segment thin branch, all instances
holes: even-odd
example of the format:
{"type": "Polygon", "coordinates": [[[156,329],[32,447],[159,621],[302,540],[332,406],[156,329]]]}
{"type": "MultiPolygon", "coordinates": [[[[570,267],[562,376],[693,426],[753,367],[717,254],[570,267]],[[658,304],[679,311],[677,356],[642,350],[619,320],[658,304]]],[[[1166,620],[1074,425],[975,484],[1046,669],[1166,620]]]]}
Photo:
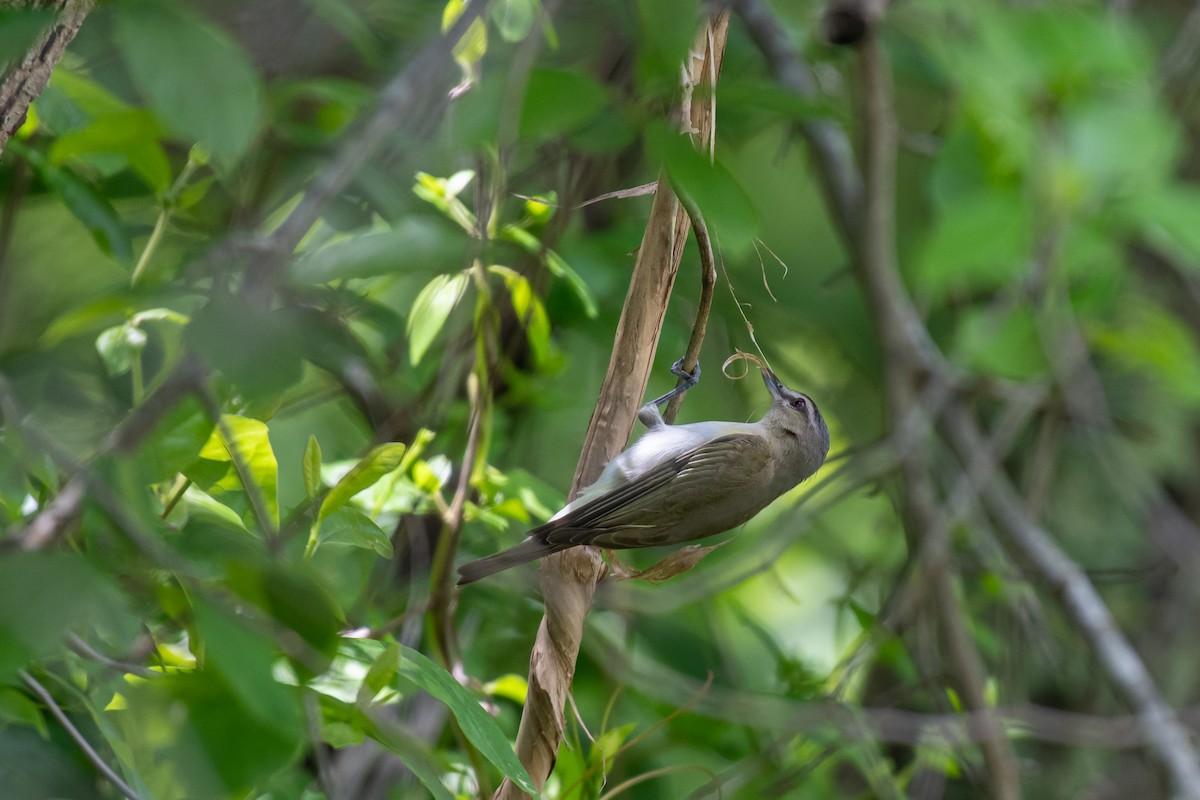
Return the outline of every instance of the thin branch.
{"type": "Polygon", "coordinates": [[[163,673],[148,668],[142,665],[114,659],[100,652],[94,648],[76,633],[69,633],[67,639],[68,647],[82,657],[99,663],[123,674],[130,674],[145,678],[156,678],[161,677],[163,673]]]}
{"type": "Polygon", "coordinates": [[[42,701],[71,738],[80,748],[101,774],[116,787],[127,800],[140,800],[139,795],[111,768],[91,745],[53,698],[49,691],[26,671],[22,669],[17,672],[22,680],[42,701]]]}
{"type": "MultiPolygon", "coordinates": [[[[692,713],[707,718],[767,731],[804,733],[836,731],[839,735],[856,741],[873,740],[889,744],[912,745],[940,741],[957,748],[996,737],[996,721],[1007,732],[1050,743],[1104,749],[1135,749],[1147,746],[1153,735],[1137,715],[1106,715],[1077,713],[1033,704],[991,709],[992,721],[984,711],[928,713],[892,708],[866,707],[827,700],[803,702],[771,692],[752,692],[713,685],[692,708],[692,713]]],[[[644,696],[671,705],[682,705],[705,685],[702,681],[648,658],[632,659],[616,635],[599,633],[588,640],[587,653],[610,675],[644,696]]],[[[1187,730],[1200,731],[1200,704],[1179,711],[1178,718],[1187,721],[1187,730]]]]}
{"type": "Polygon", "coordinates": [[[83,502],[86,496],[84,479],[78,473],[71,476],[54,497],[17,537],[20,549],[28,551],[40,550],[49,546],[69,530],[79,519],[83,502]]]}
{"type": "MultiPolygon", "coordinates": [[[[699,209],[691,199],[680,195],[680,202],[688,215],[700,254],[701,270],[701,292],[689,342],[682,360],[682,369],[688,373],[694,373],[698,363],[711,309],[716,278],[716,268],[711,239],[704,219],[699,209]]],[[[683,400],[683,394],[673,398],[661,414],[668,424],[673,423],[683,400]]]]}

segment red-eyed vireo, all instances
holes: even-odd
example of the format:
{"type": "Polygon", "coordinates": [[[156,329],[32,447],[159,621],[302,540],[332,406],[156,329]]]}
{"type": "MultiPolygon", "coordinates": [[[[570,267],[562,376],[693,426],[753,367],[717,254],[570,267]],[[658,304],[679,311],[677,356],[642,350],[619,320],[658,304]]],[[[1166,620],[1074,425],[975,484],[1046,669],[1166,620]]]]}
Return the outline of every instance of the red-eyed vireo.
{"type": "Polygon", "coordinates": [[[772,405],[759,422],[708,421],[669,426],[657,408],[696,384],[700,368],[692,375],[682,372],[677,361],[673,371],[689,379],[674,390],[644,405],[638,415],[648,431],[607,465],[598,479],[543,525],[530,531],[525,541],[499,553],[460,566],[460,585],[574,546],[589,545],[615,549],[649,547],[687,542],[723,532],[745,523],[781,495],[814,474],[823,464],[830,446],[830,432],[815,403],[808,396],[785,387],[768,367],[762,367],[762,377],[772,397],[772,405]]]}

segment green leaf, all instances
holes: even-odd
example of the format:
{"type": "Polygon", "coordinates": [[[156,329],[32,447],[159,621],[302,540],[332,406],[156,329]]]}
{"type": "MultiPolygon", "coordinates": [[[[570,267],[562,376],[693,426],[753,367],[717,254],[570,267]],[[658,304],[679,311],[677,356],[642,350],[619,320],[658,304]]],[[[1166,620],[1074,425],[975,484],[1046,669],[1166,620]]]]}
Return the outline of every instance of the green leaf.
{"type": "Polygon", "coordinates": [[[1140,199],[1133,207],[1133,216],[1149,241],[1164,251],[1180,264],[1196,273],[1200,273],[1200,217],[1200,189],[1193,185],[1181,183],[1173,183],[1140,199]]]}
{"type": "Polygon", "coordinates": [[[323,521],[349,501],[357,493],[371,486],[401,463],[406,449],[403,443],[388,443],[374,448],[335,484],[323,501],[318,516],[318,521],[323,521]]]}
{"type": "Polygon", "coordinates": [[[439,492],[448,480],[450,476],[450,465],[444,456],[435,456],[427,461],[417,461],[412,467],[412,479],[416,486],[427,495],[433,495],[439,492]]]}
{"type": "Polygon", "coordinates": [[[319,493],[322,485],[320,474],[322,455],[320,447],[315,435],[310,434],[305,447],[302,463],[303,480],[307,497],[311,500],[315,500],[319,493]]]}
{"type": "Polygon", "coordinates": [[[399,221],[390,230],[353,233],[300,256],[291,268],[291,279],[297,283],[314,284],[349,278],[359,278],[410,272],[440,265],[461,264],[465,253],[466,240],[443,220],[432,216],[410,215],[399,221]]]}
{"type": "Polygon", "coordinates": [[[56,139],[49,152],[51,162],[61,164],[73,157],[95,154],[114,154],[123,156],[135,173],[155,192],[164,192],[172,181],[170,165],[161,143],[162,134],[154,115],[145,109],[127,109],[121,111],[95,116],[86,126],[71,131],[56,139]]]}
{"type": "Polygon", "coordinates": [[[197,459],[202,448],[211,437],[215,426],[200,400],[190,394],[173,407],[155,427],[142,443],[138,451],[138,458],[150,482],[164,481],[181,472],[197,459]]]}
{"type": "Polygon", "coordinates": [[[364,678],[357,694],[357,703],[362,704],[368,704],[397,677],[401,656],[400,646],[392,642],[372,664],[364,678]]]}
{"type": "Polygon", "coordinates": [[[489,5],[491,16],[502,38],[510,43],[522,40],[530,33],[536,16],[539,12],[541,7],[539,0],[499,0],[489,5]]]}
{"type": "Polygon", "coordinates": [[[468,278],[463,272],[453,275],[438,275],[423,288],[414,301],[405,330],[409,337],[409,352],[411,365],[418,364],[445,323],[451,312],[464,293],[468,278]]]}
{"type": "Polygon", "coordinates": [[[125,264],[133,261],[132,241],[129,233],[117,212],[110,203],[68,167],[51,164],[41,153],[24,146],[21,142],[9,140],[8,148],[26,158],[36,171],[41,179],[62,201],[74,216],[85,225],[102,251],[125,264]]]}
{"type": "Polygon", "coordinates": [[[648,127],[647,138],[653,153],[662,161],[674,190],[695,202],[714,236],[720,239],[723,249],[749,248],[758,227],[757,213],[748,194],[723,164],[711,161],[708,155],[697,151],[693,146],[690,138],[672,129],[664,123],[648,127]]]}
{"type": "Polygon", "coordinates": [[[135,360],[139,359],[147,341],[146,333],[130,323],[105,329],[97,338],[96,347],[109,375],[115,377],[131,370],[135,360]]]}
{"type": "Polygon", "coordinates": [[[399,726],[384,719],[376,719],[361,709],[356,709],[357,725],[399,758],[410,771],[418,778],[434,800],[456,800],[455,795],[450,792],[442,782],[441,777],[446,772],[446,768],[424,743],[399,726]]]}
{"type": "Polygon", "coordinates": [[[288,647],[288,639],[279,637],[278,642],[286,647],[295,667],[304,673],[303,678],[323,672],[336,653],[340,638],[338,631],[344,622],[344,615],[318,574],[297,563],[243,562],[230,562],[227,567],[229,587],[239,595],[260,608],[278,622],[295,632],[308,646],[302,648],[288,647]]]}
{"type": "Polygon", "coordinates": [[[1027,308],[1018,308],[1008,313],[998,314],[987,308],[976,308],[965,316],[956,333],[954,354],[973,369],[983,374],[990,374],[1014,380],[1027,380],[1044,374],[1048,366],[1032,312],[1027,308]]]}
{"type": "Polygon", "coordinates": [[[303,733],[302,715],[295,690],[276,681],[273,676],[273,667],[278,653],[266,633],[254,630],[244,622],[200,598],[193,598],[192,605],[196,628],[203,646],[205,668],[219,675],[249,712],[262,724],[273,728],[284,737],[291,738],[298,742],[303,733]]]}
{"type": "Polygon", "coordinates": [[[43,715],[39,706],[22,693],[14,689],[5,687],[0,689],[0,722],[26,725],[35,729],[44,740],[49,740],[49,732],[43,715]]]}
{"type": "Polygon", "coordinates": [[[216,160],[228,168],[238,161],[255,138],[262,113],[262,85],[246,54],[221,30],[171,3],[137,2],[120,3],[116,9],[116,38],[132,78],[164,125],[186,142],[201,144],[216,160]]]}
{"type": "Polygon", "coordinates": [[[26,52],[36,41],[43,31],[55,21],[56,15],[53,8],[40,8],[32,6],[15,6],[7,5],[0,9],[0,52],[8,62],[12,55],[26,52]]]}
{"type": "Polygon", "coordinates": [[[386,558],[393,557],[393,547],[388,535],[365,514],[347,505],[344,505],[323,519],[319,539],[320,543],[341,543],[372,550],[386,558]]]}
{"type": "Polygon", "coordinates": [[[529,253],[539,257],[554,276],[566,281],[584,307],[585,312],[589,318],[595,318],[599,312],[596,302],[586,283],[556,252],[543,246],[542,242],[530,232],[515,225],[508,224],[501,227],[500,238],[516,244],[529,253]]]}
{"type": "Polygon", "coordinates": [[[455,680],[450,674],[416,650],[401,645],[402,658],[398,670],[399,674],[445,704],[454,716],[464,734],[487,759],[523,790],[532,794],[538,793],[528,774],[517,758],[507,738],[496,722],[480,705],[476,697],[455,680]]]}
{"type": "Polygon", "coordinates": [[[521,137],[532,140],[550,138],[576,130],[600,114],[608,104],[607,93],[604,87],[592,79],[578,72],[559,70],[533,70],[527,84],[519,125],[521,137]]]}
{"type": "Polygon", "coordinates": [[[1028,204],[1018,191],[993,187],[959,198],[940,211],[937,221],[918,258],[918,272],[923,288],[933,298],[940,299],[949,292],[990,289],[1005,285],[1026,268],[1032,245],[1033,225],[1028,204]]]}
{"type": "Polygon", "coordinates": [[[601,770],[601,774],[606,774],[619,753],[622,746],[632,731],[637,727],[637,723],[628,723],[622,726],[605,731],[594,742],[589,755],[590,765],[601,770]]]}
{"type": "MultiPolygon", "coordinates": [[[[487,51],[487,30],[482,19],[477,19],[469,25],[467,30],[453,49],[454,58],[465,68],[480,60],[487,51]]],[[[442,25],[443,32],[448,30],[463,12],[466,8],[467,0],[447,0],[443,10],[442,25]]]]}
{"type": "Polygon", "coordinates": [[[214,498],[205,490],[193,484],[185,492],[184,499],[188,506],[189,512],[189,519],[199,518],[207,518],[221,526],[249,533],[245,522],[238,512],[214,498]]]}
{"type": "Polygon", "coordinates": [[[211,365],[236,385],[240,393],[248,399],[274,401],[279,394],[300,380],[303,374],[300,324],[296,317],[285,309],[266,311],[254,307],[242,297],[217,297],[195,314],[185,331],[185,340],[211,365]]]}
{"type": "Polygon", "coordinates": [[[278,466],[269,438],[267,425],[260,420],[234,415],[223,415],[221,421],[225,431],[218,427],[200,452],[200,458],[212,461],[227,461],[237,470],[242,487],[248,491],[251,484],[256,487],[265,504],[270,520],[259,520],[265,526],[270,525],[277,529],[279,521],[278,494],[277,490],[278,466]],[[233,452],[237,453],[241,462],[240,466],[232,457],[233,452]],[[244,466],[246,474],[239,472],[244,466]]]}
{"type": "Polygon", "coordinates": [[[113,599],[112,589],[90,565],[79,557],[66,553],[23,553],[17,552],[0,559],[0,681],[11,679],[17,670],[53,652],[70,628],[86,625],[101,617],[113,599]]]}
{"type": "Polygon", "coordinates": [[[1169,312],[1145,301],[1131,301],[1128,305],[1123,322],[1120,326],[1096,326],[1090,333],[1097,350],[1130,369],[1149,375],[1182,402],[1193,408],[1200,408],[1200,352],[1195,343],[1191,330],[1169,312]]]}
{"type": "Polygon", "coordinates": [[[264,721],[243,704],[243,698],[215,673],[199,671],[173,673],[126,688],[127,708],[110,716],[121,730],[120,740],[149,790],[146,797],[218,797],[245,796],[252,787],[296,760],[301,753],[301,738],[264,721]]]}

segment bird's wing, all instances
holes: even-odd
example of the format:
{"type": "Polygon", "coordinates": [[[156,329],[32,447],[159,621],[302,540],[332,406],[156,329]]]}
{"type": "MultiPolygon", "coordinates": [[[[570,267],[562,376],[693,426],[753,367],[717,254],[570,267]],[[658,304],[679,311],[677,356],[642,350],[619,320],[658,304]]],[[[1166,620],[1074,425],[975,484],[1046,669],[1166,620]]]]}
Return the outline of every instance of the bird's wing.
{"type": "Polygon", "coordinates": [[[745,491],[764,478],[763,471],[769,464],[770,450],[766,438],[756,434],[733,434],[719,437],[665,460],[623,484],[529,533],[550,544],[564,546],[593,543],[608,547],[628,547],[667,543],[658,539],[655,533],[664,532],[690,512],[745,491]]]}

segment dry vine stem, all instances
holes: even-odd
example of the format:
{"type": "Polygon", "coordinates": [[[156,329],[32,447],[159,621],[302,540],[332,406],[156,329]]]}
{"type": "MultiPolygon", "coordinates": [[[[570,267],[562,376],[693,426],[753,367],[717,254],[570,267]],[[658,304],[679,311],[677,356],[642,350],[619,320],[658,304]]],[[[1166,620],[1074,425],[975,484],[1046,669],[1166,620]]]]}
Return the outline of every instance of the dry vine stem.
{"type": "MultiPolygon", "coordinates": [[[[572,496],[597,478],[602,468],[625,446],[646,386],[664,316],[691,221],[679,201],[663,180],[655,197],[615,337],[611,359],[585,441],[572,488],[572,496]]],[[[516,753],[540,790],[553,768],[563,736],[565,704],[575,669],[584,624],[596,586],[606,571],[598,549],[580,546],[542,559],[541,574],[545,611],[531,654],[528,693],[518,733],[516,753]]],[[[708,21],[698,36],[686,72],[685,97],[690,98],[683,117],[690,122],[692,142],[710,149],[714,125],[713,90],[724,52],[729,14],[724,11],[708,21]],[[692,95],[693,86],[703,90],[692,95]]],[[[506,800],[526,796],[506,779],[495,796],[506,800]]]]}

